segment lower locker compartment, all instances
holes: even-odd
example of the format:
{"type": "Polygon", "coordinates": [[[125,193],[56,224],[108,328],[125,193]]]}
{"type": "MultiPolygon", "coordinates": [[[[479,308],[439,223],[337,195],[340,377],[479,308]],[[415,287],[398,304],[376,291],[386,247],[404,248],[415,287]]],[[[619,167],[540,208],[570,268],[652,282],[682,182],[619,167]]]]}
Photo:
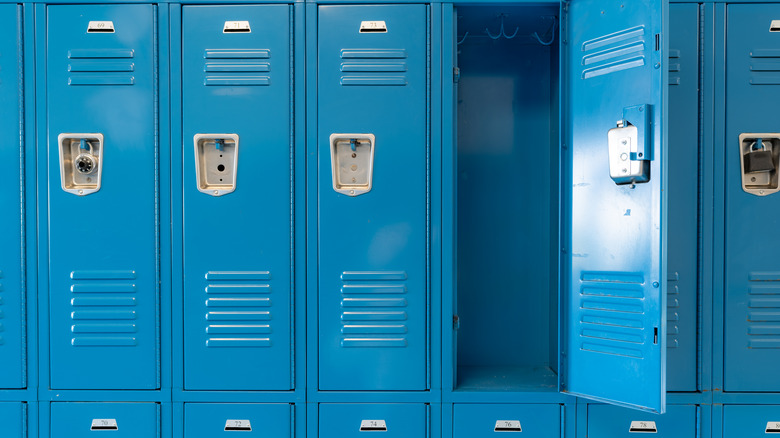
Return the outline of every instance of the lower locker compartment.
{"type": "Polygon", "coordinates": [[[26,436],[25,417],[25,404],[20,402],[0,402],[0,435],[4,438],[22,438],[26,436]]]}
{"type": "Polygon", "coordinates": [[[292,436],[293,422],[292,405],[284,403],[273,404],[267,403],[184,403],[184,438],[195,438],[238,437],[288,438],[292,436]]]}
{"type": "Polygon", "coordinates": [[[724,412],[723,423],[723,438],[752,438],[765,437],[770,434],[778,434],[774,436],[780,436],[780,405],[764,405],[760,406],[754,405],[728,405],[723,408],[724,412]]]}
{"type": "Polygon", "coordinates": [[[341,404],[330,403],[319,405],[319,438],[370,438],[375,434],[379,434],[383,438],[425,438],[429,436],[428,423],[429,407],[425,404],[376,403],[356,404],[341,404]]]}
{"type": "Polygon", "coordinates": [[[470,438],[495,437],[497,433],[523,433],[518,437],[551,438],[561,438],[562,407],[556,404],[544,405],[504,404],[456,404],[453,408],[453,438],[470,438]]]}
{"type": "Polygon", "coordinates": [[[134,403],[124,402],[108,403],[86,402],[53,402],[51,406],[51,438],[154,438],[160,436],[160,406],[156,403],[134,403]]]}
{"type": "Polygon", "coordinates": [[[659,438],[693,438],[697,436],[697,405],[667,405],[667,412],[662,415],[614,406],[606,405],[589,405],[587,413],[587,438],[634,438],[639,434],[653,434],[652,436],[659,438]]]}

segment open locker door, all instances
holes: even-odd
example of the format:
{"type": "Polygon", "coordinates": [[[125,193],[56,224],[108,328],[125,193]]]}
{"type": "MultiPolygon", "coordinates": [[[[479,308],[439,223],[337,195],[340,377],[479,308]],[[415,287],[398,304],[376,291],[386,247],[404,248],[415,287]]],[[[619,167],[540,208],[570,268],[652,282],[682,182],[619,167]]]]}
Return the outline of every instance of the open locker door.
{"type": "Polygon", "coordinates": [[[563,214],[564,236],[563,255],[563,339],[560,380],[561,391],[594,400],[661,413],[665,410],[666,269],[665,238],[665,118],[666,51],[663,30],[668,8],[668,0],[636,0],[621,2],[610,0],[572,0],[565,7],[566,19],[563,34],[566,44],[566,134],[563,164],[564,196],[563,214]]]}

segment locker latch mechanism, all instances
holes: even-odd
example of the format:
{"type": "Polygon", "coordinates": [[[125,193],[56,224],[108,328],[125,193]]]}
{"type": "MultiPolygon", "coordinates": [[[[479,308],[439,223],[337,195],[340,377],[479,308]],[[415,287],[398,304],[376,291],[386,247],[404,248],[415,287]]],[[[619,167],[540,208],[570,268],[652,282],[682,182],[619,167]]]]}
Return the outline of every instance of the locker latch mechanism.
{"type": "Polygon", "coordinates": [[[98,133],[62,133],[58,137],[61,183],[62,189],[67,192],[83,196],[99,191],[101,186],[103,145],[103,135],[98,133]]]}
{"type": "Polygon", "coordinates": [[[778,170],[780,166],[780,133],[742,133],[739,138],[742,187],[745,192],[758,196],[766,196],[779,191],[778,178],[778,170]]]}
{"type": "Polygon", "coordinates": [[[375,143],[375,136],[371,134],[331,134],[330,139],[330,146],[332,169],[332,177],[333,189],[337,192],[351,196],[357,196],[369,192],[372,188],[373,167],[375,143]]]}
{"type": "Polygon", "coordinates": [[[239,135],[235,134],[195,134],[194,139],[197,189],[201,192],[213,196],[221,196],[233,192],[236,188],[237,166],[239,135]]]}
{"type": "Polygon", "coordinates": [[[610,176],[618,185],[642,183],[650,181],[650,162],[652,158],[651,153],[652,149],[650,139],[650,106],[645,104],[626,108],[623,111],[623,118],[617,122],[617,127],[610,130],[608,134],[609,152],[609,162],[610,176]]]}

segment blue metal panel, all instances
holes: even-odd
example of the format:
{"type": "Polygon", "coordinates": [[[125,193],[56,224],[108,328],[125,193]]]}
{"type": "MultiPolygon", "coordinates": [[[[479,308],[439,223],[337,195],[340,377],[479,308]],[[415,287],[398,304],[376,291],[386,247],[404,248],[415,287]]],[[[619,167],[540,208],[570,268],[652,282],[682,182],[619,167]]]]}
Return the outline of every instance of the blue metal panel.
{"type": "Polygon", "coordinates": [[[283,438],[292,436],[291,428],[293,423],[292,404],[256,404],[214,403],[184,403],[184,436],[188,438],[199,438],[234,437],[238,431],[241,437],[283,438]]]}
{"type": "MultiPolygon", "coordinates": [[[[3,438],[22,438],[26,436],[26,423],[25,406],[23,403],[15,402],[0,402],[0,421],[2,424],[0,427],[0,431],[3,438]]],[[[14,18],[15,16],[15,9],[14,12],[14,18]]]]}
{"type": "MultiPolygon", "coordinates": [[[[292,165],[290,5],[248,5],[244,6],[184,6],[183,11],[183,116],[184,273],[184,367],[185,389],[285,390],[291,388],[292,219],[291,174],[292,165]],[[212,196],[197,190],[193,136],[206,133],[233,133],[239,135],[235,191],[222,196],[212,196]],[[223,32],[226,21],[248,21],[250,32],[223,32]]],[[[211,166],[224,166],[214,161],[211,166]]]]}
{"type": "Polygon", "coordinates": [[[594,0],[571,1],[568,10],[567,96],[568,128],[564,163],[565,211],[565,231],[569,243],[564,245],[564,264],[568,281],[563,291],[567,304],[561,389],[566,392],[608,402],[663,412],[665,403],[665,308],[666,270],[663,246],[665,235],[665,159],[663,127],[666,83],[664,39],[661,34],[667,4],[666,0],[647,0],[632,2],[613,2],[594,0]],[[620,118],[636,126],[640,133],[635,140],[642,144],[641,136],[646,135],[650,163],[650,182],[618,185],[610,178],[608,132],[620,118]]]}
{"type": "Polygon", "coordinates": [[[158,352],[158,231],[155,47],[155,8],[151,5],[116,5],[112,6],[48,6],[47,93],[48,145],[38,156],[48,156],[49,267],[51,387],[58,389],[151,389],[159,387],[158,352]],[[101,133],[104,137],[102,187],[96,192],[83,197],[61,189],[58,137],[62,133],[101,133]],[[113,21],[115,32],[87,32],[89,21],[113,21]]]}
{"type": "Polygon", "coordinates": [[[727,405],[723,407],[723,438],[761,438],[765,437],[769,434],[780,433],[780,405],[766,405],[762,406],[754,405],[727,405]]]}
{"type": "Polygon", "coordinates": [[[561,423],[562,419],[561,412],[562,406],[553,404],[541,405],[507,404],[455,404],[454,408],[453,429],[453,438],[482,438],[493,437],[502,432],[519,432],[524,434],[519,436],[531,436],[537,438],[557,438],[562,437],[561,423]]]}
{"type": "Polygon", "coordinates": [[[382,437],[403,438],[421,438],[428,437],[428,406],[421,404],[410,404],[367,403],[363,404],[319,404],[319,438],[364,438],[367,434],[380,433],[382,437]]]}
{"type": "Polygon", "coordinates": [[[23,105],[21,66],[22,59],[19,47],[21,36],[20,7],[13,4],[0,5],[0,129],[8,135],[8,142],[0,150],[0,162],[2,166],[0,173],[0,186],[4,188],[0,193],[0,205],[4,206],[5,213],[0,216],[0,249],[0,333],[0,385],[2,389],[24,388],[25,384],[24,306],[25,290],[23,278],[23,239],[22,228],[25,224],[22,193],[24,189],[20,172],[23,165],[21,152],[23,147],[24,132],[20,130],[23,105]]]}
{"type": "Polygon", "coordinates": [[[695,391],[697,387],[697,360],[698,230],[699,142],[699,61],[698,40],[699,6],[695,4],[670,4],[669,39],[669,157],[668,164],[669,186],[674,188],[669,191],[667,311],[667,391],[695,391]]]}
{"type": "Polygon", "coordinates": [[[725,148],[725,294],[724,391],[780,391],[780,382],[777,378],[777,364],[780,358],[780,260],[777,256],[777,230],[780,225],[780,193],[762,197],[744,192],[742,188],[739,137],[741,133],[765,133],[780,132],[780,124],[774,111],[768,111],[766,106],[774,106],[780,97],[780,76],[776,65],[780,59],[780,32],[769,32],[772,18],[780,16],[780,5],[730,5],[727,10],[728,30],[726,53],[726,125],[725,148]]]}
{"type": "Polygon", "coordinates": [[[665,438],[692,438],[697,436],[697,405],[667,405],[667,412],[663,415],[658,415],[636,411],[614,406],[600,405],[588,405],[587,438],[632,438],[642,433],[654,433],[654,436],[665,438]]]}
{"type": "Polygon", "coordinates": [[[426,313],[427,291],[426,283],[427,153],[426,128],[426,5],[374,5],[370,6],[319,6],[318,80],[319,263],[319,390],[422,390],[426,388],[426,313]],[[362,133],[375,135],[373,185],[369,192],[356,197],[338,193],[333,189],[329,137],[335,133],[362,133]],[[387,32],[360,32],[362,21],[385,21],[387,32]]]}
{"type": "Polygon", "coordinates": [[[108,403],[76,402],[51,402],[50,438],[93,438],[100,436],[108,435],[113,438],[132,438],[147,437],[151,438],[160,436],[160,406],[155,403],[108,403]]]}

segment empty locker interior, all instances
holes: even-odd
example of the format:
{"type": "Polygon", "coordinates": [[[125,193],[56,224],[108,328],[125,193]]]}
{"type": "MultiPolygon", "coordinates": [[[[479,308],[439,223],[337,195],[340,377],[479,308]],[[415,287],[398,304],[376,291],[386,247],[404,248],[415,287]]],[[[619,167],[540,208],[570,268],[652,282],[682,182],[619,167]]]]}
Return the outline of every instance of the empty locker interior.
{"type": "Polygon", "coordinates": [[[455,11],[457,24],[457,63],[459,77],[457,84],[457,228],[456,341],[455,389],[481,391],[558,391],[558,333],[559,147],[559,13],[558,4],[547,6],[458,6],[455,11]]]}

